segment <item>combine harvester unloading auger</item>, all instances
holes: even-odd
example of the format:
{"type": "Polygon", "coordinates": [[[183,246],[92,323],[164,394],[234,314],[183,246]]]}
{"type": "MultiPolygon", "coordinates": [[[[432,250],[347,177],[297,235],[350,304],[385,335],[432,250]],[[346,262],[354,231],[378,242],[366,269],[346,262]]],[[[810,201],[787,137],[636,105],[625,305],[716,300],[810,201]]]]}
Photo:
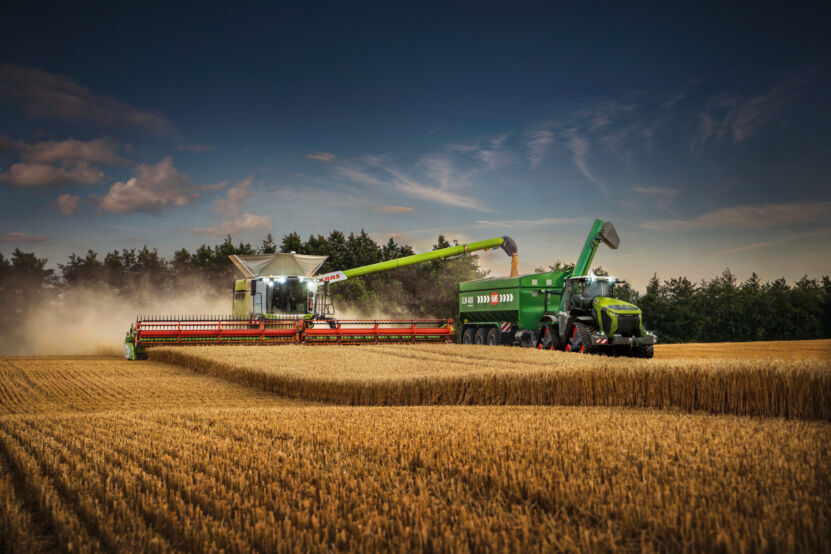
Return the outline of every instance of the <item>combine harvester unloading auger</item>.
{"type": "Polygon", "coordinates": [[[139,316],[125,338],[125,357],[130,360],[145,359],[148,348],[159,346],[237,345],[407,343],[420,342],[452,342],[455,335],[452,319],[371,320],[337,319],[329,287],[339,281],[428,261],[449,259],[493,248],[502,248],[512,259],[511,277],[518,276],[517,247],[511,237],[500,237],[441,249],[360,267],[323,274],[316,274],[327,257],[287,253],[247,256],[230,256],[231,260],[244,277],[234,282],[233,315],[161,316],[139,316]]]}

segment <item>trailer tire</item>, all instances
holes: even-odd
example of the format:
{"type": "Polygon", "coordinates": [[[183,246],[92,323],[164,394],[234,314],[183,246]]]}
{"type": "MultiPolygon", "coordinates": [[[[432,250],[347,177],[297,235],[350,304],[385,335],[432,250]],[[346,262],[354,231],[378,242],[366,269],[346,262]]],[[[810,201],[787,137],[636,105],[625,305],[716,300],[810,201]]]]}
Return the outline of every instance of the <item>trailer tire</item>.
{"type": "Polygon", "coordinates": [[[653,358],[654,354],[654,349],[653,345],[649,344],[650,345],[642,345],[636,346],[632,348],[632,353],[633,357],[649,359],[653,358]]]}
{"type": "Polygon", "coordinates": [[[476,331],[475,327],[467,327],[464,331],[462,337],[462,344],[474,344],[476,331]]]}
{"type": "Polygon", "coordinates": [[[491,327],[487,333],[487,346],[495,346],[500,345],[502,341],[501,334],[500,330],[496,327],[491,327]]]}
{"type": "Polygon", "coordinates": [[[474,344],[479,345],[487,345],[487,332],[489,330],[485,327],[481,327],[476,330],[474,344]]]}

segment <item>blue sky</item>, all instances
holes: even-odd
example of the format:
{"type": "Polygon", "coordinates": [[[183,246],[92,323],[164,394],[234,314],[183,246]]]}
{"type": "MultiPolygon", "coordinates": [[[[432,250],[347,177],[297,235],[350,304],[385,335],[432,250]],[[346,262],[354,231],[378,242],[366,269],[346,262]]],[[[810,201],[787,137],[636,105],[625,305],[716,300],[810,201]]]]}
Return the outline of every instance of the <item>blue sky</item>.
{"type": "MultiPolygon", "coordinates": [[[[593,217],[614,221],[622,240],[620,251],[599,253],[598,262],[642,288],[650,275],[709,278],[728,266],[742,278],[755,271],[768,278],[831,274],[831,110],[828,65],[831,44],[815,4],[747,10],[701,4],[637,11],[622,5],[576,8],[545,3],[376,5],[368,3],[242,4],[86,8],[65,5],[9,8],[0,25],[0,250],[34,250],[54,264],[90,247],[100,252],[148,244],[168,256],[175,247],[218,243],[225,234],[257,244],[266,233],[323,233],[365,229],[379,239],[394,238],[428,250],[439,233],[463,242],[507,234],[518,240],[522,270],[575,257],[593,217]]],[[[482,263],[499,274],[509,269],[499,253],[487,253],[482,263]]]]}

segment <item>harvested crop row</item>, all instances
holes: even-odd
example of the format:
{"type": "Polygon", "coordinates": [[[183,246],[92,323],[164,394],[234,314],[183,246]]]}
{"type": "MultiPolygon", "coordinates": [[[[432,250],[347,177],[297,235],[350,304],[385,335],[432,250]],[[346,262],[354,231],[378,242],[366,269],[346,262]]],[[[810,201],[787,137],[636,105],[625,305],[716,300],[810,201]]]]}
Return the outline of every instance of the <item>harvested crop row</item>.
{"type": "Polygon", "coordinates": [[[657,345],[655,349],[655,357],[660,359],[683,358],[754,359],[766,359],[775,358],[787,360],[813,359],[831,361],[831,338],[822,340],[766,341],[748,342],[702,343],[668,344],[657,345]]]}
{"type": "Polygon", "coordinates": [[[351,347],[229,347],[165,348],[152,351],[151,358],[179,365],[289,397],[348,405],[428,405],[451,404],[624,406],[629,407],[668,408],[724,414],[831,420],[831,363],[817,360],[790,361],[772,360],[637,360],[498,347],[487,348],[458,345],[386,345],[351,347]]]}
{"type": "MultiPolygon", "coordinates": [[[[699,416],[601,408],[525,407],[311,408],[201,409],[153,413],[145,415],[108,413],[58,416],[20,416],[0,419],[0,452],[14,452],[11,471],[27,488],[43,490],[41,512],[51,524],[52,539],[65,550],[112,549],[213,551],[450,550],[533,550],[828,551],[831,515],[827,494],[831,481],[831,427],[828,423],[745,419],[728,416],[699,416]]],[[[0,504],[0,521],[8,520],[8,504],[0,504]]]]}
{"type": "Polygon", "coordinates": [[[179,367],[155,362],[136,364],[119,359],[91,357],[59,358],[47,357],[0,358],[0,415],[113,410],[162,409],[172,406],[237,406],[298,404],[261,391],[254,390],[219,379],[195,373],[179,367]]]}

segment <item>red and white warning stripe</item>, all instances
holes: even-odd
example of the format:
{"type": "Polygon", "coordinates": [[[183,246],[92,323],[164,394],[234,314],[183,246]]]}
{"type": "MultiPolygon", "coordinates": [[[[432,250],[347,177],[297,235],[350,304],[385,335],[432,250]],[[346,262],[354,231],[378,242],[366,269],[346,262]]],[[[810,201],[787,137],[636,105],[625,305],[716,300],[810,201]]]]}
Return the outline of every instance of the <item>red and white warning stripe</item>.
{"type": "Polygon", "coordinates": [[[597,344],[606,344],[608,343],[608,339],[606,338],[600,338],[596,339],[596,341],[597,344]]]}
{"type": "Polygon", "coordinates": [[[501,332],[509,332],[511,327],[511,323],[507,321],[501,321],[500,326],[501,332]]]}

